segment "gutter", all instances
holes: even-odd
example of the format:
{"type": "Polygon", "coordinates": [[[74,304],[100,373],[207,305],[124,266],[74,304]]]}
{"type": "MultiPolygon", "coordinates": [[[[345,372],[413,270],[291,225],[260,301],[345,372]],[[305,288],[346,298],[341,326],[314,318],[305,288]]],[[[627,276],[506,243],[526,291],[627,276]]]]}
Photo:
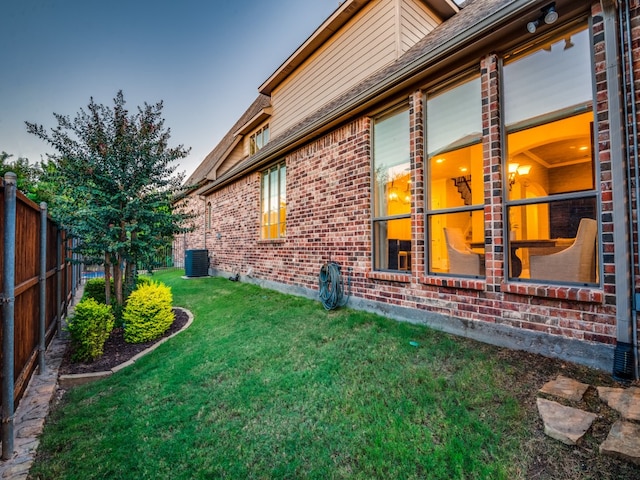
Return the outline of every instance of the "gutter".
{"type": "Polygon", "coordinates": [[[197,193],[205,195],[237,179],[241,176],[268,163],[272,162],[328,130],[353,115],[359,113],[375,103],[394,94],[411,83],[415,82],[420,75],[427,74],[426,70],[435,68],[437,64],[460,51],[461,45],[483,37],[496,31],[496,26],[522,16],[535,6],[541,3],[540,0],[515,0],[466,30],[461,32],[435,48],[417,58],[409,64],[393,73],[371,88],[365,90],[331,112],[307,126],[281,144],[273,143],[266,146],[248,161],[239,165],[197,193]]]}

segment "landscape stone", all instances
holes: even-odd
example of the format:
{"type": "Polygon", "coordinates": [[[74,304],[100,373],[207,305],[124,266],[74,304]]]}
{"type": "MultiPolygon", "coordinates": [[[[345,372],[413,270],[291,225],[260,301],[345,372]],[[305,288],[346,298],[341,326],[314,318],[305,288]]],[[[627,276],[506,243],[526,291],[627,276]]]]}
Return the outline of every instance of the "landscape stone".
{"type": "Polygon", "coordinates": [[[618,420],[612,427],[607,438],[600,446],[600,453],[610,455],[640,465],[640,426],[634,423],[618,420]]]}
{"type": "Polygon", "coordinates": [[[564,406],[556,402],[541,398],[537,398],[537,402],[538,410],[543,421],[545,434],[568,445],[576,445],[588,430],[596,418],[595,414],[571,407],[564,406]]]}
{"type": "Polygon", "coordinates": [[[549,394],[575,402],[581,401],[585,393],[589,387],[589,385],[585,384],[564,376],[559,375],[556,379],[548,382],[540,389],[540,392],[549,394]]]}
{"type": "Polygon", "coordinates": [[[605,401],[609,406],[619,412],[624,419],[640,421],[640,388],[633,387],[628,389],[604,387],[597,387],[598,393],[601,399],[605,401]]]}

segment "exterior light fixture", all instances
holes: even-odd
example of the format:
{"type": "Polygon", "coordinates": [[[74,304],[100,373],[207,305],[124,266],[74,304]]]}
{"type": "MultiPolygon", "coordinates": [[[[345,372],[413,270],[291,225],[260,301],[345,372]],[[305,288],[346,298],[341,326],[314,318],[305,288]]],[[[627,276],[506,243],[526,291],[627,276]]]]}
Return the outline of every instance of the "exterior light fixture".
{"type": "Polygon", "coordinates": [[[543,11],[544,19],[544,23],[549,25],[554,23],[556,22],[558,18],[558,14],[555,9],[555,3],[553,3],[546,7],[546,12],[544,8],[543,11]]]}
{"type": "Polygon", "coordinates": [[[539,20],[535,20],[527,23],[527,28],[528,32],[532,34],[535,33],[539,24],[539,20]]]}
{"type": "Polygon", "coordinates": [[[528,32],[532,34],[536,32],[538,27],[542,23],[549,25],[555,23],[558,18],[558,14],[555,8],[555,2],[548,5],[541,9],[541,13],[540,17],[532,21],[528,22],[526,27],[528,32]]]}

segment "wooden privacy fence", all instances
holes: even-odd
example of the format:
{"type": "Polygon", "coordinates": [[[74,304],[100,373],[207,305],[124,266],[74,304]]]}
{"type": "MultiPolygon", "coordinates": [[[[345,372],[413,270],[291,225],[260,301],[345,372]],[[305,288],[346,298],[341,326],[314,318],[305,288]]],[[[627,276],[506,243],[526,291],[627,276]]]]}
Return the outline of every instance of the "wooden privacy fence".
{"type": "Polygon", "coordinates": [[[13,415],[16,404],[22,396],[30,378],[38,366],[44,370],[44,351],[58,329],[80,279],[80,264],[74,265],[69,261],[74,239],[62,230],[46,215],[46,204],[39,206],[17,191],[13,174],[8,173],[0,184],[0,302],[2,306],[0,313],[0,337],[2,348],[0,355],[2,386],[2,447],[3,459],[13,451],[13,415]]]}

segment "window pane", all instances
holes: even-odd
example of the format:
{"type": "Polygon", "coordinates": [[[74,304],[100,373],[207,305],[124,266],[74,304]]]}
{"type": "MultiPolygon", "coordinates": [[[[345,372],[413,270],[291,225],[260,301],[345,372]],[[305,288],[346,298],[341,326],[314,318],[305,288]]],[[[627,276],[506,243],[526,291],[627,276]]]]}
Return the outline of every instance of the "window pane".
{"type": "Polygon", "coordinates": [[[485,271],[484,264],[484,210],[475,210],[470,212],[443,214],[429,216],[429,271],[433,273],[448,273],[454,275],[462,275],[483,276],[485,271]]]}
{"type": "Polygon", "coordinates": [[[269,142],[270,138],[270,133],[268,124],[263,127],[263,145],[265,145],[269,142]]]}
{"type": "Polygon", "coordinates": [[[427,141],[430,154],[428,158],[428,204],[430,210],[435,210],[484,204],[483,159],[482,145],[480,143],[482,128],[480,78],[474,78],[440,93],[429,95],[427,102],[427,141]]]}
{"type": "Polygon", "coordinates": [[[270,182],[269,189],[270,193],[269,200],[269,212],[270,238],[274,238],[277,237],[278,211],[279,204],[278,199],[278,171],[275,169],[271,169],[269,176],[270,177],[269,184],[270,182]]]}
{"type": "Polygon", "coordinates": [[[396,270],[411,271],[411,222],[410,218],[384,221],[374,222],[374,239],[376,251],[374,257],[374,269],[381,270],[396,270]]]}
{"type": "Polygon", "coordinates": [[[455,150],[461,146],[481,141],[482,130],[481,89],[480,78],[473,79],[436,95],[429,95],[427,103],[427,141],[429,157],[439,152],[455,150]]]}
{"type": "Polygon", "coordinates": [[[375,180],[374,185],[374,217],[384,217],[402,214],[411,214],[410,162],[409,151],[409,112],[405,110],[381,119],[375,122],[373,147],[375,180]]]}
{"type": "Polygon", "coordinates": [[[286,166],[281,166],[279,170],[280,177],[279,186],[280,190],[279,197],[279,236],[284,238],[286,231],[286,166]]]}
{"type": "Polygon", "coordinates": [[[256,150],[258,150],[262,148],[263,144],[263,137],[262,132],[261,130],[256,133],[256,150]]]}
{"type": "Polygon", "coordinates": [[[481,143],[447,152],[431,157],[428,161],[429,167],[428,198],[430,210],[437,210],[441,209],[484,204],[483,158],[481,143]]]}
{"type": "Polygon", "coordinates": [[[262,238],[269,238],[268,230],[269,220],[269,177],[268,172],[262,173],[262,214],[261,218],[262,230],[262,238]]]}
{"type": "Polygon", "coordinates": [[[546,281],[554,281],[586,284],[596,282],[597,278],[596,260],[597,256],[597,224],[595,220],[597,212],[596,198],[584,198],[535,204],[508,208],[508,215],[510,232],[509,249],[509,265],[510,277],[546,281]]]}
{"type": "Polygon", "coordinates": [[[511,133],[507,136],[509,162],[507,168],[509,196],[510,200],[541,197],[557,194],[595,189],[593,149],[592,141],[593,116],[591,112],[582,114],[511,133]]]}
{"type": "Polygon", "coordinates": [[[522,121],[590,102],[592,98],[591,63],[588,30],[582,30],[566,35],[561,39],[542,47],[533,53],[509,63],[503,68],[505,103],[505,122],[508,127],[522,121]]]}

